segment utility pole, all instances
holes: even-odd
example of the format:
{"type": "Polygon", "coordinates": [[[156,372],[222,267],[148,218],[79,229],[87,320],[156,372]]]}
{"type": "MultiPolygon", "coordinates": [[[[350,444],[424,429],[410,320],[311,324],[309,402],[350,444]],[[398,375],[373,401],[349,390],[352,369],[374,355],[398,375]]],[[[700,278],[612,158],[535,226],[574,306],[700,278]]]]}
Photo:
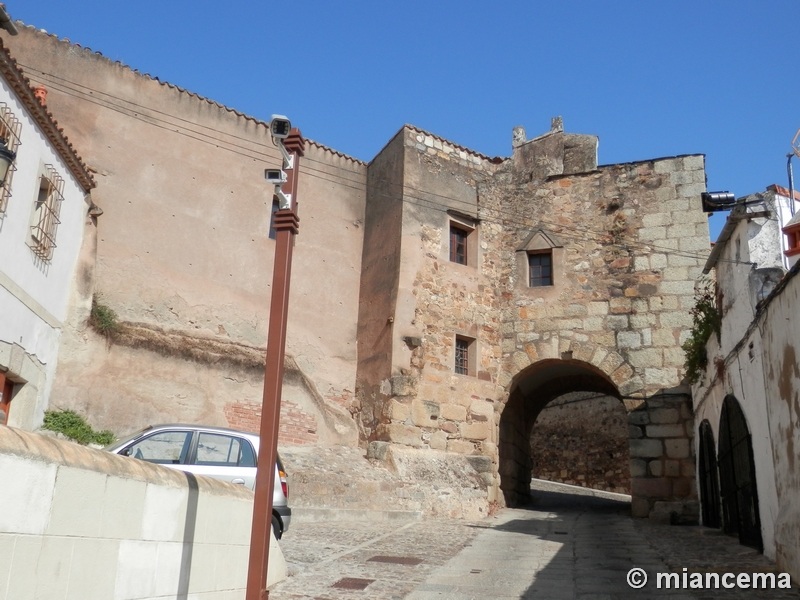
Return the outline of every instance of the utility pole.
{"type": "Polygon", "coordinates": [[[275,184],[275,194],[279,202],[279,210],[274,213],[273,221],[276,237],[273,277],[260,430],[260,445],[257,468],[246,595],[246,600],[268,600],[267,583],[272,507],[283,376],[292,256],[295,236],[298,232],[297,197],[297,185],[299,170],[299,159],[304,153],[304,141],[298,128],[291,128],[289,120],[275,114],[270,122],[271,133],[283,156],[283,170],[266,170],[266,179],[275,184]]]}

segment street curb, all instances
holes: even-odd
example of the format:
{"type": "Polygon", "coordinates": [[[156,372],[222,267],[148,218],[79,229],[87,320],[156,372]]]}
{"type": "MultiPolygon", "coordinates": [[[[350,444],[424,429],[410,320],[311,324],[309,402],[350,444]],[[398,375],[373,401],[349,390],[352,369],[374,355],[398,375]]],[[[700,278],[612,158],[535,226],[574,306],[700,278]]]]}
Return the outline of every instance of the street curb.
{"type": "Polygon", "coordinates": [[[313,507],[292,507],[292,522],[297,523],[332,522],[386,522],[405,523],[422,520],[422,511],[400,510],[371,510],[313,507]]]}

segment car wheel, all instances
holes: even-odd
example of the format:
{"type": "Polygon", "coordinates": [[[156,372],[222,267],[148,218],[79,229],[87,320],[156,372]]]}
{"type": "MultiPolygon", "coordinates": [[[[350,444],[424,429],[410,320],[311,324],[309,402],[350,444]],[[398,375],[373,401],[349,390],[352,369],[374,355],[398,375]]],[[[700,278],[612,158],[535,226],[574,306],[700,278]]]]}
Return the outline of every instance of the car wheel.
{"type": "Polygon", "coordinates": [[[272,529],[276,540],[280,540],[282,536],[281,525],[279,520],[273,513],[272,518],[272,529]]]}

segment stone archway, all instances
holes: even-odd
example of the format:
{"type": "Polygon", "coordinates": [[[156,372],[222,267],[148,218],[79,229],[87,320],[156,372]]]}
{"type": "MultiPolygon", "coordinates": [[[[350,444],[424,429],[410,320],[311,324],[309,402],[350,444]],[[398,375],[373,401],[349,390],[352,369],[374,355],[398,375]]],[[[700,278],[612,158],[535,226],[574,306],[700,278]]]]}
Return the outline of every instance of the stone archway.
{"type": "Polygon", "coordinates": [[[530,501],[531,461],[530,435],[534,424],[542,409],[554,399],[572,392],[593,392],[619,398],[628,412],[632,509],[633,515],[677,522],[696,522],[698,515],[694,476],[695,467],[692,449],[693,421],[690,392],[682,388],[664,389],[646,399],[626,397],[617,385],[615,376],[624,365],[611,375],[593,364],[566,356],[561,359],[542,359],[521,370],[512,380],[508,398],[499,421],[498,450],[500,489],[507,506],[522,506],[530,501]]]}
{"type": "Polygon", "coordinates": [[[519,373],[512,383],[510,395],[500,419],[499,430],[499,463],[500,487],[507,505],[517,507],[525,504],[530,500],[531,460],[530,437],[533,426],[540,412],[551,401],[570,392],[595,392],[621,398],[620,392],[611,380],[598,368],[588,363],[572,359],[546,359],[533,364],[519,373]]]}

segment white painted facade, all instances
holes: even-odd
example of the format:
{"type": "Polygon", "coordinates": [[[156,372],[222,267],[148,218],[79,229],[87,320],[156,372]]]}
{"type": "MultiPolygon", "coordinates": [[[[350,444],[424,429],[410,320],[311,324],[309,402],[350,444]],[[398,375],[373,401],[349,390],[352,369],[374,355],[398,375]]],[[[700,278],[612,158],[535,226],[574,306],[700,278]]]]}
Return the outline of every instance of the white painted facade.
{"type": "MultiPolygon", "coordinates": [[[[708,364],[706,371],[693,388],[696,441],[700,439],[699,426],[706,419],[712,428],[716,450],[719,457],[720,421],[723,401],[733,395],[743,411],[751,437],[764,553],[773,559],[797,581],[800,576],[800,458],[795,457],[800,446],[800,406],[798,401],[800,385],[794,351],[800,339],[800,324],[796,318],[800,283],[797,267],[787,272],[788,263],[783,253],[787,242],[780,229],[793,217],[788,197],[771,190],[739,200],[747,202],[732,211],[706,269],[714,268],[718,303],[722,310],[721,339],[713,338],[707,343],[708,364]]],[[[698,468],[698,489],[701,484],[698,468]]]]}
{"type": "Polygon", "coordinates": [[[21,124],[10,194],[4,212],[0,214],[0,369],[15,385],[8,415],[8,425],[29,429],[39,426],[49,402],[49,394],[56,366],[62,324],[67,318],[68,298],[83,237],[89,203],[87,191],[74,175],[63,155],[50,140],[56,123],[49,122],[53,129],[47,133],[40,124],[41,114],[38,118],[29,111],[29,102],[19,97],[14,86],[4,77],[0,77],[0,98],[21,124]],[[44,260],[33,252],[31,246],[31,227],[42,175],[48,164],[63,181],[62,200],[55,239],[55,247],[49,260],[44,260]]]}

